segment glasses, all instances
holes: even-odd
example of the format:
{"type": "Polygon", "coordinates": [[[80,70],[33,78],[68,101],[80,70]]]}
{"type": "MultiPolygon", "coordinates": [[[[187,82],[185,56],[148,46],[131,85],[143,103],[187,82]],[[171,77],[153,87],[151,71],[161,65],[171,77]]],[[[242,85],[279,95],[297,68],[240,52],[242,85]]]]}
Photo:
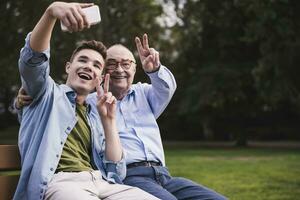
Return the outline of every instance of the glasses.
{"type": "Polygon", "coordinates": [[[106,63],[105,69],[106,68],[108,70],[115,70],[117,69],[119,65],[123,68],[122,69],[126,70],[130,69],[130,68],[132,65],[133,62],[135,65],[135,62],[131,60],[127,59],[129,60],[123,60],[119,62],[115,60],[108,60],[106,63]]]}

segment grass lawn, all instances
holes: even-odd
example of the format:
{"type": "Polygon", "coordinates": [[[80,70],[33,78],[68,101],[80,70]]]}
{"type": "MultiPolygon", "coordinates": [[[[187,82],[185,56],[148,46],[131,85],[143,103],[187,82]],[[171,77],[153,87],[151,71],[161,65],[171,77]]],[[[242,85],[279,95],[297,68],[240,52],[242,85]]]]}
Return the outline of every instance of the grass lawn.
{"type": "Polygon", "coordinates": [[[182,176],[193,180],[215,190],[233,200],[291,200],[300,199],[300,151],[298,150],[258,149],[249,148],[239,149],[232,148],[214,149],[204,149],[170,148],[166,147],[166,160],[168,168],[173,176],[182,176]]]}

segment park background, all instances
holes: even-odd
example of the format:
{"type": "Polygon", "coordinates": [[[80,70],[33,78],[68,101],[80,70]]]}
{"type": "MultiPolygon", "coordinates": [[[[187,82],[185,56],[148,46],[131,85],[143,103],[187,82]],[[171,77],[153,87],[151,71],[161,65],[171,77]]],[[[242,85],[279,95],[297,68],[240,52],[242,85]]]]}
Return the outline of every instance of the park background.
{"type": "MultiPolygon", "coordinates": [[[[103,41],[107,46],[117,43],[121,43],[130,48],[137,55],[133,37],[148,33],[151,46],[160,52],[161,62],[173,72],[178,85],[177,91],[168,107],[158,120],[166,151],[167,163],[173,175],[185,176],[215,189],[233,199],[297,199],[300,195],[300,136],[299,132],[300,106],[300,55],[300,0],[131,0],[125,1],[103,0],[91,1],[100,6],[102,22],[83,32],[70,34],[61,31],[60,26],[56,25],[51,43],[51,76],[57,81],[63,83],[65,79],[64,64],[69,58],[78,41],[94,39],[103,41]]],[[[47,0],[3,0],[0,5],[0,36],[1,40],[0,57],[0,144],[17,143],[18,127],[17,117],[10,107],[20,85],[18,70],[18,56],[26,35],[34,26],[51,1],[47,0]]],[[[144,73],[138,60],[137,73],[135,81],[149,81],[144,73]]]]}

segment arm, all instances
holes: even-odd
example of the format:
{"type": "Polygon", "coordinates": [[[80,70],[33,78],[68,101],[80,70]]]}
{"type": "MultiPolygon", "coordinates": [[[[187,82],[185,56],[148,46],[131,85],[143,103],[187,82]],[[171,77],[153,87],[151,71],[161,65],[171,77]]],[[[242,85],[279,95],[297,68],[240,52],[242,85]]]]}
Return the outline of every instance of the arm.
{"type": "Polygon", "coordinates": [[[144,91],[149,103],[156,118],[158,118],[170,101],[177,87],[175,79],[172,73],[164,66],[160,65],[159,53],[153,48],[149,48],[148,38],[147,34],[143,34],[143,44],[137,36],[135,39],[136,45],[142,65],[144,71],[149,76],[151,81],[151,85],[145,84],[144,87],[144,91]]]}
{"type": "Polygon", "coordinates": [[[32,32],[26,39],[26,43],[24,48],[22,49],[19,62],[19,68],[21,76],[22,81],[22,85],[27,93],[36,100],[44,92],[46,88],[46,84],[49,74],[49,49],[51,36],[56,20],[58,19],[62,21],[68,26],[70,31],[75,31],[82,30],[84,24],[88,24],[85,18],[85,14],[82,14],[81,8],[93,5],[91,4],[65,3],[62,2],[53,2],[47,9],[39,21],[34,28],[32,32]]]}
{"type": "Polygon", "coordinates": [[[104,82],[104,94],[101,94],[100,81],[97,85],[97,97],[98,95],[97,107],[101,120],[104,129],[105,139],[106,137],[105,154],[106,160],[108,160],[114,162],[119,162],[122,158],[122,147],[118,133],[116,123],[116,98],[109,92],[109,74],[106,74],[104,82]]]}
{"type": "Polygon", "coordinates": [[[18,120],[20,124],[22,120],[23,108],[24,106],[28,106],[32,101],[32,98],[28,95],[27,94],[23,87],[21,87],[18,92],[17,97],[14,98],[13,104],[12,106],[14,114],[15,112],[18,116],[18,120]]]}

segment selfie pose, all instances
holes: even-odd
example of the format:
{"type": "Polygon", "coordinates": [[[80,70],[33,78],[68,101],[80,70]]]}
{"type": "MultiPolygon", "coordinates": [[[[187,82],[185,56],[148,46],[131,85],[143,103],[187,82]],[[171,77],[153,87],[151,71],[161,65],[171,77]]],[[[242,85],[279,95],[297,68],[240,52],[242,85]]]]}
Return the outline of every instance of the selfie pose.
{"type": "Polygon", "coordinates": [[[94,40],[81,43],[74,51],[69,61],[65,66],[65,70],[68,76],[65,84],[57,85],[49,75],[50,41],[53,28],[57,19],[62,21],[71,32],[84,30],[90,25],[82,9],[93,4],[54,2],[47,9],[33,30],[26,38],[25,45],[20,52],[19,67],[23,90],[33,98],[32,104],[23,108],[21,124],[19,132],[19,145],[22,167],[19,182],[14,196],[14,200],[36,200],[40,199],[71,200],[94,200],[98,199],[121,200],[157,199],[157,198],[137,188],[119,184],[125,176],[126,168],[123,152],[116,126],[116,99],[109,91],[109,75],[105,75],[104,90],[100,89],[100,81],[106,55],[106,47],[100,42],[94,40]],[[86,100],[89,93],[95,90],[97,88],[96,106],[91,107],[86,100]]]}

